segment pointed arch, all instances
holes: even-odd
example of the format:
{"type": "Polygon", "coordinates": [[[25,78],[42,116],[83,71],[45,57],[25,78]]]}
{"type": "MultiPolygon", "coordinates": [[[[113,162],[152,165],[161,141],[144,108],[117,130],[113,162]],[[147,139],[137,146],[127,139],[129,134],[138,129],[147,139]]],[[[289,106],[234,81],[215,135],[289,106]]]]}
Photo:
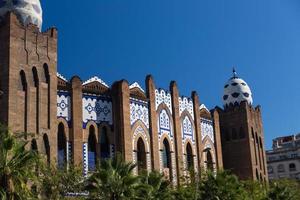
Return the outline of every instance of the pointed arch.
{"type": "Polygon", "coordinates": [[[213,158],[211,152],[212,151],[207,151],[207,162],[206,160],[207,164],[207,169],[211,171],[214,171],[214,165],[213,158]]]}
{"type": "Polygon", "coordinates": [[[38,152],[38,147],[36,139],[32,139],[31,144],[31,150],[35,152],[38,152]]]}
{"type": "Polygon", "coordinates": [[[44,75],[45,77],[44,78],[46,83],[49,84],[50,82],[50,77],[48,65],[45,63],[44,63],[43,67],[44,71],[44,75]]]}

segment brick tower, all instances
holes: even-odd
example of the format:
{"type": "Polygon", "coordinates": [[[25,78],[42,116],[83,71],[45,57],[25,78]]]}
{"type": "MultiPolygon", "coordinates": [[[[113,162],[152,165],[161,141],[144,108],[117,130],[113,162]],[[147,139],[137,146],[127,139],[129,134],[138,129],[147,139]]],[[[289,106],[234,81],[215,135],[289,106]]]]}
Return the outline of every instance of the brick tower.
{"type": "Polygon", "coordinates": [[[46,32],[41,32],[41,12],[40,5],[35,6],[36,10],[23,10],[29,8],[27,5],[24,9],[12,7],[7,8],[5,4],[1,4],[0,11],[0,86],[1,93],[0,100],[1,107],[0,112],[0,122],[7,124],[12,131],[17,132],[22,132],[33,133],[34,137],[28,136],[27,139],[31,140],[33,148],[36,148],[47,156],[48,162],[56,156],[56,149],[49,146],[56,146],[56,111],[57,77],[56,73],[57,63],[57,32],[55,28],[48,29],[46,32]],[[36,14],[38,8],[40,15],[36,14]]]}
{"type": "Polygon", "coordinates": [[[224,169],[231,171],[242,179],[248,179],[259,180],[265,182],[268,180],[266,170],[266,163],[264,145],[264,140],[263,127],[260,107],[258,106],[254,108],[252,105],[253,100],[251,90],[245,81],[238,77],[235,71],[233,71],[233,76],[226,84],[224,88],[224,95],[223,97],[224,109],[218,108],[214,109],[218,112],[221,132],[223,159],[224,169]]]}

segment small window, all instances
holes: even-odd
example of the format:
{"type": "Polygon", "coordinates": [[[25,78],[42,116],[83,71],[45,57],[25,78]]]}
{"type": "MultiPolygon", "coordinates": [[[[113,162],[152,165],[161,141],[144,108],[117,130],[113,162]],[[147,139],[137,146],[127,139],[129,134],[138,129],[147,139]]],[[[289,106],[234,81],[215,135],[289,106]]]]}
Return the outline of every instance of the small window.
{"type": "Polygon", "coordinates": [[[239,83],[233,83],[230,85],[235,86],[239,85],[237,84],[239,83]]]}
{"type": "Polygon", "coordinates": [[[223,98],[223,100],[227,100],[229,96],[228,95],[224,95],[223,98]]]}
{"type": "Polygon", "coordinates": [[[290,163],[292,164],[289,164],[289,170],[292,171],[296,171],[296,165],[294,163],[290,163]]]}
{"type": "Polygon", "coordinates": [[[241,85],[246,86],[247,84],[243,82],[242,81],[241,85]]]}
{"type": "Polygon", "coordinates": [[[233,92],[232,97],[236,98],[239,97],[240,94],[238,93],[234,93],[233,92]]]}
{"type": "Polygon", "coordinates": [[[223,87],[226,88],[230,85],[227,84],[223,87]]]}
{"type": "Polygon", "coordinates": [[[250,96],[249,93],[243,93],[244,96],[248,98],[250,96]]]}

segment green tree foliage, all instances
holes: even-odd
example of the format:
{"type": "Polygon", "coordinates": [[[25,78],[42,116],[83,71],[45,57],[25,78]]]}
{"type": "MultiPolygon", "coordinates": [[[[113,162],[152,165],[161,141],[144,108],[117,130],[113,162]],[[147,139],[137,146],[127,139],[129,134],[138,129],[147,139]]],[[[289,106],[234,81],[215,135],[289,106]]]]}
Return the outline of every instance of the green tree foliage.
{"type": "Polygon", "coordinates": [[[28,186],[36,182],[36,165],[38,161],[38,156],[36,152],[31,150],[26,150],[27,142],[20,136],[17,137],[16,134],[12,134],[4,125],[0,125],[0,199],[33,199],[33,194],[28,186]]]}
{"type": "Polygon", "coordinates": [[[119,200],[130,199],[134,198],[135,189],[139,182],[139,178],[133,175],[133,171],[136,165],[131,163],[127,163],[122,160],[121,156],[117,156],[113,159],[110,159],[102,161],[100,166],[97,167],[97,169],[91,176],[88,180],[88,184],[86,188],[90,193],[91,199],[119,200]]]}
{"type": "Polygon", "coordinates": [[[270,188],[268,192],[268,196],[267,199],[270,200],[299,200],[300,198],[300,183],[292,180],[284,179],[282,180],[274,181],[270,183],[270,188]]]}
{"type": "Polygon", "coordinates": [[[166,180],[163,176],[163,175],[158,172],[154,171],[149,173],[147,171],[143,171],[139,177],[139,183],[135,188],[135,199],[138,200],[159,200],[170,199],[171,195],[170,191],[171,189],[170,182],[166,180]]]}

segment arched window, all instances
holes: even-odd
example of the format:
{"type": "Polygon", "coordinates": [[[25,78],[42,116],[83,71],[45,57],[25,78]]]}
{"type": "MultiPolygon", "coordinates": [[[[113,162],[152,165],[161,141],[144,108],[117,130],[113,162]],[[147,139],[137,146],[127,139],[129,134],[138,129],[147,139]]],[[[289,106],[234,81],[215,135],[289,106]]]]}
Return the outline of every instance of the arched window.
{"type": "Polygon", "coordinates": [[[206,164],[207,162],[207,168],[208,170],[213,171],[214,169],[213,163],[214,165],[211,153],[208,149],[207,152],[207,159],[206,164]]]}
{"type": "Polygon", "coordinates": [[[285,172],[285,169],[283,164],[279,164],[281,165],[278,165],[277,170],[279,172],[285,172]]]}
{"type": "Polygon", "coordinates": [[[88,165],[89,171],[91,171],[95,170],[96,166],[96,149],[97,143],[96,141],[95,130],[94,126],[90,126],[89,130],[88,145],[88,165]]]}
{"type": "Polygon", "coordinates": [[[101,159],[106,159],[110,157],[110,146],[107,133],[107,128],[105,127],[104,126],[101,130],[100,135],[100,149],[101,159]]]}
{"type": "Polygon", "coordinates": [[[20,88],[19,86],[20,90],[25,91],[26,91],[27,87],[27,82],[25,73],[22,69],[20,72],[20,88]]]}
{"type": "Polygon", "coordinates": [[[45,64],[43,66],[44,70],[45,78],[46,83],[49,84],[50,80],[50,76],[48,66],[49,65],[45,64]]]}
{"type": "Polygon", "coordinates": [[[66,152],[67,154],[66,147],[66,138],[64,128],[64,126],[61,122],[58,126],[58,134],[57,138],[58,152],[58,166],[59,168],[63,168],[65,166],[67,159],[66,152]]]}
{"type": "Polygon", "coordinates": [[[255,140],[254,131],[253,126],[251,129],[252,139],[255,140]]]}
{"type": "Polygon", "coordinates": [[[44,146],[46,155],[47,157],[47,161],[49,165],[50,163],[50,146],[48,137],[45,133],[43,136],[43,138],[44,146]]]}
{"type": "Polygon", "coordinates": [[[38,73],[36,67],[34,67],[32,68],[33,82],[35,87],[38,87],[39,83],[38,73]]]}
{"type": "Polygon", "coordinates": [[[294,163],[290,163],[292,164],[289,164],[289,170],[292,171],[296,171],[296,165],[294,163]]]}
{"type": "Polygon", "coordinates": [[[163,144],[163,167],[166,168],[171,168],[171,161],[170,148],[169,143],[167,139],[164,139],[163,144]]]}
{"type": "Polygon", "coordinates": [[[238,139],[238,135],[236,130],[234,127],[232,130],[232,139],[234,140],[238,139]]]}
{"type": "Polygon", "coordinates": [[[37,143],[35,139],[34,138],[31,142],[31,147],[32,151],[38,152],[38,148],[37,143]]]}
{"type": "Polygon", "coordinates": [[[189,142],[186,147],[186,157],[187,165],[187,169],[190,170],[194,168],[194,164],[193,155],[192,148],[189,142]]]}
{"type": "Polygon", "coordinates": [[[142,139],[143,138],[139,138],[137,144],[137,159],[138,169],[139,171],[144,170],[147,168],[146,164],[147,164],[146,160],[146,156],[145,145],[142,139]]]}
{"type": "Polygon", "coordinates": [[[241,127],[239,133],[239,139],[244,139],[246,137],[243,127],[241,127]]]}

